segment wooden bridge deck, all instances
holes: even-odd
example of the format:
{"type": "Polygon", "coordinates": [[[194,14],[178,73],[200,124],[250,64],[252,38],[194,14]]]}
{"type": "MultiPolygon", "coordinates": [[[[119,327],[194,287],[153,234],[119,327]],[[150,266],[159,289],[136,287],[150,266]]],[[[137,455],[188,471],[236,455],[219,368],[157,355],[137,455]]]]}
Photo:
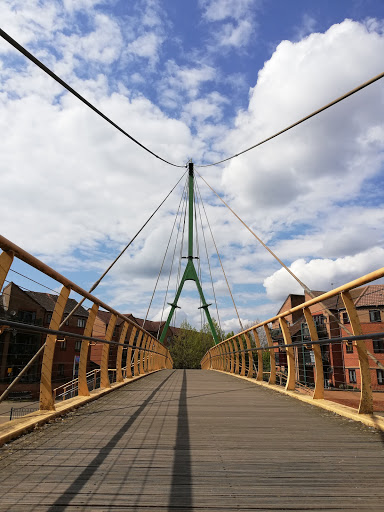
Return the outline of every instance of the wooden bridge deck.
{"type": "Polygon", "coordinates": [[[216,372],[193,370],[165,370],[128,385],[0,449],[0,511],[119,510],[129,511],[238,510],[335,510],[384,511],[384,441],[381,434],[362,425],[230,376],[216,372]]]}

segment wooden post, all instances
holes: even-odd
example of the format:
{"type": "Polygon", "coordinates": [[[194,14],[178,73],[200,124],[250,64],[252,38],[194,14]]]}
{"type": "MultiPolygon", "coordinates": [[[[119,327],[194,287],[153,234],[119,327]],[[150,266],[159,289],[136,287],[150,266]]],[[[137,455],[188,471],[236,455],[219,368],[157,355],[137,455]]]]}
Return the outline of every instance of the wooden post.
{"type": "MultiPolygon", "coordinates": [[[[257,350],[258,369],[256,379],[258,381],[262,381],[263,379],[263,361],[262,352],[261,350],[257,350]]],[[[259,337],[256,329],[253,329],[253,332],[255,340],[256,348],[260,348],[261,346],[259,337]]]]}
{"type": "Polygon", "coordinates": [[[221,370],[224,371],[225,371],[225,365],[226,361],[225,354],[225,347],[221,342],[219,346],[220,347],[221,357],[221,370]]]}
{"type": "MultiPolygon", "coordinates": [[[[148,352],[148,359],[147,368],[147,372],[151,372],[153,369],[153,354],[152,352],[148,352]]],[[[154,348],[154,342],[152,336],[150,336],[149,339],[148,349],[151,350],[155,349],[154,348]]]]}
{"type": "Polygon", "coordinates": [[[235,337],[237,338],[233,338],[232,341],[234,347],[235,355],[235,367],[234,372],[235,374],[239,374],[239,356],[238,349],[239,351],[237,340],[239,338],[235,337]]]}
{"type": "Polygon", "coordinates": [[[8,273],[13,261],[13,253],[5,251],[1,253],[0,258],[0,290],[2,289],[3,285],[8,273]]]}
{"type": "Polygon", "coordinates": [[[143,336],[142,340],[140,354],[139,352],[140,357],[139,374],[143,374],[145,373],[144,364],[146,353],[144,349],[145,349],[147,341],[148,335],[144,333],[143,332],[143,336]]]}
{"type": "MultiPolygon", "coordinates": [[[[40,394],[40,410],[55,410],[52,389],[52,370],[54,354],[57,336],[51,334],[47,336],[45,344],[41,371],[40,394]]],[[[53,330],[58,330],[61,322],[66,304],[71,290],[69,287],[63,286],[59,296],[57,299],[50,323],[49,328],[53,330]]]]}
{"type": "MultiPolygon", "coordinates": [[[[373,398],[372,391],[370,370],[366,346],[364,340],[355,340],[356,344],[359,361],[361,381],[361,391],[359,408],[358,412],[362,414],[373,414],[373,398]]],[[[351,296],[349,292],[342,292],[341,295],[349,317],[353,333],[355,336],[363,334],[359,318],[351,296]]]]}
{"type": "Polygon", "coordinates": [[[268,383],[272,385],[276,384],[276,366],[275,353],[272,339],[271,334],[269,328],[267,324],[264,324],[264,329],[266,336],[270,354],[270,377],[268,383]]]}
{"type": "Polygon", "coordinates": [[[135,335],[137,330],[136,327],[132,327],[132,329],[129,341],[129,345],[131,345],[128,349],[127,353],[126,368],[126,374],[127,378],[132,378],[132,369],[131,365],[132,351],[132,347],[134,340],[135,335]]]}
{"type": "Polygon", "coordinates": [[[246,346],[249,351],[248,352],[248,362],[249,366],[247,376],[248,378],[252,378],[254,373],[253,366],[253,353],[248,349],[251,349],[251,342],[248,333],[244,333],[245,338],[246,342],[246,346]]]}
{"type": "MultiPolygon", "coordinates": [[[[78,372],[78,396],[89,396],[90,394],[87,383],[86,373],[87,371],[87,365],[89,345],[89,340],[82,340],[79,365],[78,372]]],[[[96,318],[99,307],[97,304],[93,304],[92,308],[89,310],[89,314],[86,325],[84,331],[84,336],[91,337],[94,323],[96,318]]]]}
{"type": "MultiPolygon", "coordinates": [[[[315,388],[312,399],[324,399],[324,382],[323,365],[320,345],[312,345],[312,349],[314,353],[315,359],[315,388]]],[[[304,315],[307,323],[310,335],[312,341],[318,341],[318,336],[316,327],[312,316],[309,308],[305,307],[307,308],[303,308],[304,315]]]]}
{"type": "MultiPolygon", "coordinates": [[[[103,343],[102,352],[101,362],[100,367],[100,388],[111,388],[108,372],[110,345],[106,343],[103,343]]],[[[113,334],[117,318],[118,315],[112,314],[110,320],[108,324],[107,330],[105,338],[106,341],[111,341],[113,334]]]]}
{"type": "Polygon", "coordinates": [[[245,362],[245,357],[244,346],[242,338],[240,335],[238,339],[241,352],[241,370],[240,374],[241,376],[245,376],[246,371],[245,362]]]}
{"type": "Polygon", "coordinates": [[[234,350],[233,338],[232,340],[228,340],[228,342],[230,349],[230,373],[235,373],[235,359],[234,350]]]}
{"type": "Polygon", "coordinates": [[[228,342],[227,340],[225,345],[227,354],[226,353],[227,368],[227,372],[231,373],[231,346],[229,340],[228,342]]]}
{"type": "MultiPolygon", "coordinates": [[[[286,350],[287,356],[288,370],[288,374],[287,381],[285,389],[288,390],[295,390],[295,364],[294,351],[293,347],[287,347],[286,350]]],[[[291,338],[290,332],[285,318],[280,317],[279,320],[283,335],[285,344],[287,345],[292,343],[291,338]]]]}
{"type": "Polygon", "coordinates": [[[124,380],[122,373],[122,361],[123,347],[125,340],[128,328],[128,323],[124,322],[120,336],[119,341],[119,345],[117,350],[116,361],[116,382],[123,382],[124,380]]]}
{"type": "Polygon", "coordinates": [[[134,356],[134,375],[136,376],[140,374],[139,361],[139,355],[141,343],[144,334],[140,329],[139,332],[136,342],[134,356]]]}

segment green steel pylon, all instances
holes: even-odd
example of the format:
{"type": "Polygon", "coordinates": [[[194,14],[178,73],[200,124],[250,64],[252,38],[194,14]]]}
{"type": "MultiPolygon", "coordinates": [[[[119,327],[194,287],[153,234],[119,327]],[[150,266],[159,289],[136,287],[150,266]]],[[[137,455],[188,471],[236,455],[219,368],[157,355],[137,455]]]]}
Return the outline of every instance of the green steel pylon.
{"type": "Polygon", "coordinates": [[[202,303],[201,307],[204,311],[216,345],[219,342],[215,327],[213,323],[208,309],[209,305],[206,302],[196,270],[193,261],[193,217],[194,209],[193,211],[194,203],[194,167],[192,162],[188,163],[189,175],[189,213],[188,236],[188,262],[186,267],[175,297],[174,302],[170,304],[171,308],[170,312],[160,338],[160,342],[163,343],[175,310],[175,309],[180,307],[177,304],[185,282],[189,280],[195,281],[202,303]]]}

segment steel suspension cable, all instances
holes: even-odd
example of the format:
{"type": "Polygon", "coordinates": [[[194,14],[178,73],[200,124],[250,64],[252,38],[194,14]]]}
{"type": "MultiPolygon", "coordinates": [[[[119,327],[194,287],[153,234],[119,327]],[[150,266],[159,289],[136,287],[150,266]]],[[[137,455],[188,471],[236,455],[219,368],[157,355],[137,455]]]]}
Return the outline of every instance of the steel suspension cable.
{"type": "Polygon", "coordinates": [[[186,185],[185,183],[184,189],[182,193],[178,207],[173,224],[169,239],[166,248],[164,256],[161,265],[157,278],[155,285],[145,317],[142,328],[144,329],[145,324],[147,320],[148,316],[158,284],[163,268],[166,258],[170,244],[176,224],[180,209],[184,196],[186,189],[186,185]]]}
{"type": "Polygon", "coordinates": [[[181,168],[186,166],[184,165],[177,165],[161,157],[152,151],[132,136],[108,117],[87,100],[63,80],[44,64],[9,35],[5,31],[0,28],[0,36],[4,39],[27,58],[52,78],[58,83],[92,110],[133,142],[156,158],[169,165],[181,168]]]}
{"type": "MultiPolygon", "coordinates": [[[[187,171],[186,171],[156,209],[154,211],[143,225],[130,241],[100,277],[92,286],[89,291],[90,294],[99,285],[101,281],[107,274],[119,259],[133,242],[161,207],[176,188],[185,175],[187,171]]],[[[39,349],[22,370],[4,391],[0,397],[0,402],[4,399],[21,378],[34,363],[42,353],[46,345],[45,341],[39,349]]],[[[83,297],[77,304],[68,314],[63,320],[59,326],[60,330],[80,307],[84,303],[86,299],[83,297]]]]}
{"type": "Polygon", "coordinates": [[[315,111],[269,137],[251,146],[244,150],[229,157],[223,159],[214,163],[202,165],[197,165],[199,168],[208,167],[221,164],[237,157],[260,146],[286,132],[306,121],[340,102],[356,93],[384,77],[384,72],[383,72],[358,86],[315,111]]]}
{"type": "MultiPolygon", "coordinates": [[[[175,293],[176,293],[180,283],[181,269],[181,265],[182,255],[184,243],[185,233],[185,229],[187,213],[187,201],[186,201],[184,218],[183,222],[183,226],[181,239],[180,250],[178,268],[176,283],[175,293]]],[[[174,312],[173,319],[173,326],[176,327],[177,308],[176,307],[174,312]]]]}
{"type": "MultiPolygon", "coordinates": [[[[312,298],[316,297],[309,287],[298,278],[280,259],[254,232],[234,211],[219,195],[207,182],[201,175],[198,171],[195,171],[208,187],[233,214],[243,225],[259,242],[280,264],[300,285],[308,294],[312,298]]],[[[339,318],[322,303],[323,308],[332,319],[338,324],[340,328],[346,332],[351,335],[353,334],[349,328],[344,324],[341,323],[339,318]]],[[[382,369],[384,369],[384,365],[367,349],[367,353],[370,358],[382,369]]]]}
{"type": "MultiPolygon", "coordinates": [[[[238,311],[228,280],[225,272],[221,258],[219,254],[218,250],[208,218],[203,200],[202,201],[202,196],[198,185],[197,183],[197,187],[200,199],[209,229],[215,248],[221,267],[227,286],[229,292],[236,312],[241,329],[244,330],[238,311]]],[[[199,176],[201,175],[198,172],[199,176]]]]}
{"type": "Polygon", "coordinates": [[[196,183],[195,182],[195,187],[197,199],[197,203],[199,214],[202,233],[205,249],[208,265],[211,282],[212,289],[215,302],[216,311],[217,313],[218,323],[220,330],[220,334],[222,334],[222,331],[220,317],[219,313],[217,300],[214,286],[213,279],[210,262],[204,230],[200,205],[198,194],[199,194],[196,183]]]}
{"type": "Polygon", "coordinates": [[[303,289],[308,292],[313,299],[314,297],[310,289],[290,270],[278,257],[255,233],[234,211],[225,201],[208,183],[197,170],[196,172],[199,176],[204,182],[219,199],[232,213],[243,225],[258,241],[275,259],[279,262],[282,267],[286,269],[289,274],[298,282],[303,289]]]}
{"type": "MultiPolygon", "coordinates": [[[[202,273],[201,269],[200,252],[198,234],[197,214],[196,201],[196,197],[194,193],[193,196],[194,211],[195,223],[195,234],[196,248],[196,252],[198,268],[198,276],[200,281],[200,285],[202,288],[202,273]]],[[[200,311],[200,315],[201,331],[202,333],[203,325],[203,312],[201,307],[202,303],[200,293],[199,295],[200,311]]],[[[194,191],[195,189],[195,184],[194,186],[194,191]]]]}
{"type": "Polygon", "coordinates": [[[177,245],[179,237],[181,226],[183,215],[185,220],[185,218],[186,213],[187,203],[186,184],[185,189],[184,204],[182,208],[182,213],[183,211],[185,215],[181,214],[179,222],[177,234],[174,248],[173,252],[171,265],[169,274],[168,279],[166,291],[164,299],[162,311],[157,336],[157,338],[159,338],[160,330],[164,312],[165,308],[166,301],[169,289],[170,281],[174,263],[175,256],[177,248],[177,245]]]}

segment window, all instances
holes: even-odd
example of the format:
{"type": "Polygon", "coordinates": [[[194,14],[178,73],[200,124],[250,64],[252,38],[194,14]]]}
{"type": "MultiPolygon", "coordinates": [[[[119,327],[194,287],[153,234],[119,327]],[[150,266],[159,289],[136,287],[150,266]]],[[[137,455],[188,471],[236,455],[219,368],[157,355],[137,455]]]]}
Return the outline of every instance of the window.
{"type": "Polygon", "coordinates": [[[66,349],[67,343],[65,339],[62,341],[61,341],[60,345],[60,349],[61,351],[65,351],[66,349]]]}
{"type": "Polygon", "coordinates": [[[384,340],[382,339],[374,339],[373,342],[373,348],[375,353],[384,353],[384,340]]]}
{"type": "Polygon", "coordinates": [[[70,325],[69,324],[69,320],[66,320],[65,323],[66,326],[70,325]]]}
{"type": "Polygon", "coordinates": [[[350,341],[346,343],[346,353],[353,353],[353,346],[352,341],[350,341]]]}
{"type": "Polygon", "coordinates": [[[376,371],[377,375],[377,379],[378,385],[384,385],[384,370],[380,369],[377,369],[376,371]]]}
{"type": "Polygon", "coordinates": [[[58,366],[58,372],[59,376],[64,376],[64,365],[63,363],[59,363],[58,366]]]}
{"type": "Polygon", "coordinates": [[[18,318],[21,322],[30,323],[34,322],[36,318],[36,312],[27,311],[23,311],[19,310],[18,313],[18,318]]]}
{"type": "Polygon", "coordinates": [[[76,341],[75,344],[75,351],[77,351],[77,352],[81,350],[82,341],[80,340],[78,341],[76,341]]]}
{"type": "Polygon", "coordinates": [[[315,324],[320,325],[326,324],[325,323],[325,319],[324,315],[320,314],[313,317],[315,324]]]}
{"type": "Polygon", "coordinates": [[[347,312],[343,312],[342,315],[342,320],[343,324],[345,324],[350,323],[349,316],[347,312]]]}
{"type": "Polygon", "coordinates": [[[357,370],[351,369],[349,371],[349,382],[352,383],[356,383],[356,371],[357,370]]]}
{"type": "Polygon", "coordinates": [[[48,313],[46,316],[46,322],[48,325],[51,321],[52,317],[52,313],[48,313]]]}
{"type": "Polygon", "coordinates": [[[85,319],[79,318],[77,320],[77,327],[84,328],[86,323],[85,319]]]}
{"type": "Polygon", "coordinates": [[[167,337],[167,342],[170,343],[172,339],[172,337],[170,336],[167,337]]]}
{"type": "Polygon", "coordinates": [[[379,322],[381,321],[380,310],[370,310],[369,313],[370,318],[370,322],[379,322]]]}

